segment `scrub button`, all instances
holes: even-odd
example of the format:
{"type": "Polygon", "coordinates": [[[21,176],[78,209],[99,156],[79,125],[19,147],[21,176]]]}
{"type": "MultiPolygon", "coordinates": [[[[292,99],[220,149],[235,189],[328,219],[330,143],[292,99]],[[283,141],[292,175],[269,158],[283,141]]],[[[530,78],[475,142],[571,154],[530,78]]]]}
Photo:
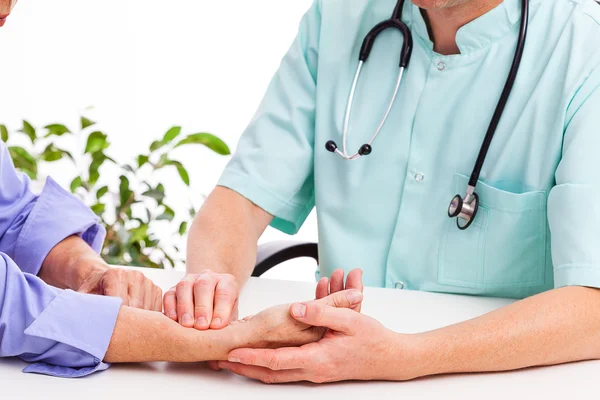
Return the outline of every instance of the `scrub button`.
{"type": "Polygon", "coordinates": [[[446,67],[446,65],[443,61],[439,61],[437,64],[437,68],[439,71],[443,71],[446,67]]]}
{"type": "Polygon", "coordinates": [[[420,183],[424,181],[425,177],[426,176],[422,173],[417,173],[415,176],[415,180],[420,183]]]}
{"type": "Polygon", "coordinates": [[[399,290],[403,290],[405,287],[405,283],[401,281],[397,281],[395,284],[395,288],[399,290]]]}

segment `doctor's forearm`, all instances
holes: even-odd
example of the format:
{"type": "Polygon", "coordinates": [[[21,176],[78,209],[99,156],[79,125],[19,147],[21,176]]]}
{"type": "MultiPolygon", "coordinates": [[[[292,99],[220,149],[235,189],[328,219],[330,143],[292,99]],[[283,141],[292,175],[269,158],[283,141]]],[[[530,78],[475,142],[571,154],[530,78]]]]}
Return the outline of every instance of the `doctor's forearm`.
{"type": "Polygon", "coordinates": [[[237,193],[224,187],[217,187],[208,198],[194,220],[189,232],[187,251],[187,268],[189,273],[196,273],[208,268],[219,273],[229,273],[236,277],[241,286],[251,274],[256,260],[257,241],[272,219],[272,216],[237,193]]]}
{"type": "Polygon", "coordinates": [[[416,336],[417,342],[415,347],[420,354],[418,358],[422,363],[422,375],[428,375],[467,372],[487,372],[512,370],[535,366],[551,365],[583,360],[600,359],[600,290],[581,287],[568,287],[547,292],[521,301],[475,319],[469,321],[416,336]]]}

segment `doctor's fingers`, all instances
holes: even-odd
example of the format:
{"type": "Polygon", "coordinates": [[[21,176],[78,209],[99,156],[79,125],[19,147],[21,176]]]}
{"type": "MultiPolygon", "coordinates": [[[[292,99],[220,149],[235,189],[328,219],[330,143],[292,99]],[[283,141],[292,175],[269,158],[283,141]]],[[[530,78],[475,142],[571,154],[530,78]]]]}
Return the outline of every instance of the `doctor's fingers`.
{"type": "Polygon", "coordinates": [[[237,318],[237,310],[238,286],[235,277],[232,275],[224,274],[219,276],[219,279],[215,289],[214,298],[214,309],[212,321],[210,325],[211,329],[221,329],[228,325],[233,316],[233,318],[237,318]]]}
{"type": "Polygon", "coordinates": [[[218,275],[207,270],[200,273],[193,285],[194,311],[194,327],[197,329],[204,330],[209,329],[212,322],[216,287],[218,285],[219,279],[218,275]]]}
{"type": "Polygon", "coordinates": [[[177,320],[182,326],[190,328],[194,326],[194,303],[193,288],[197,275],[193,274],[188,274],[175,286],[175,295],[177,320]]]}
{"type": "Polygon", "coordinates": [[[232,362],[241,364],[267,368],[274,371],[299,369],[308,368],[315,365],[320,365],[322,362],[322,357],[323,350],[316,342],[299,347],[295,347],[275,349],[237,349],[230,352],[227,358],[232,362]]]}
{"type": "Polygon", "coordinates": [[[309,381],[317,383],[317,381],[308,378],[307,373],[303,370],[290,370],[274,371],[267,368],[221,361],[217,364],[220,368],[228,370],[237,375],[244,376],[248,378],[260,381],[267,384],[273,384],[294,382],[309,381]]]}
{"type": "Polygon", "coordinates": [[[177,306],[176,297],[176,288],[174,287],[165,293],[163,301],[164,313],[166,316],[175,321],[178,321],[178,318],[176,310],[176,304],[177,306]]]}

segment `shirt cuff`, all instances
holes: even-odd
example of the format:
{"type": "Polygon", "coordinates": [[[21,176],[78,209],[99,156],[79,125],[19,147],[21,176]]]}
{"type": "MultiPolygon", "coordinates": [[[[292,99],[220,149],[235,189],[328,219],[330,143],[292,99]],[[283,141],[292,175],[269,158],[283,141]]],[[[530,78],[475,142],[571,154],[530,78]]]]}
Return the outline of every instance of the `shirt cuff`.
{"type": "Polygon", "coordinates": [[[234,170],[227,168],[219,180],[218,185],[228,188],[236,192],[267,212],[275,217],[270,226],[290,235],[296,234],[312,210],[314,203],[314,197],[305,205],[297,203],[286,202],[271,191],[246,174],[242,174],[234,170]]]}
{"type": "Polygon", "coordinates": [[[107,369],[109,365],[102,362],[107,350],[114,330],[121,304],[121,299],[116,297],[99,296],[79,293],[67,289],[47,307],[24,332],[25,335],[57,342],[63,348],[55,354],[46,354],[43,362],[33,364],[24,369],[24,372],[37,373],[62,377],[79,377],[88,375],[94,372],[107,369]],[[64,347],[70,348],[65,352],[64,347]]]}
{"type": "Polygon", "coordinates": [[[577,265],[568,265],[555,267],[554,272],[554,278],[555,288],[558,288],[570,286],[583,286],[587,287],[600,288],[600,265],[591,265],[579,264],[577,265]]]}
{"type": "Polygon", "coordinates": [[[44,260],[53,247],[66,238],[73,235],[80,235],[96,252],[100,251],[104,240],[105,230],[98,222],[97,216],[77,198],[60,187],[52,178],[48,178],[42,192],[27,219],[15,247],[14,262],[25,272],[37,275],[44,260]]]}

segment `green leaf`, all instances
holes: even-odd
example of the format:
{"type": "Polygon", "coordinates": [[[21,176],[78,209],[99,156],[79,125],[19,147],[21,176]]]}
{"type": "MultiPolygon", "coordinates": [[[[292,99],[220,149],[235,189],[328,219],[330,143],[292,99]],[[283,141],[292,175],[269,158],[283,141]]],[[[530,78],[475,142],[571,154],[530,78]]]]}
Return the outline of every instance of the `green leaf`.
{"type": "Polygon", "coordinates": [[[203,145],[207,147],[213,151],[221,155],[230,155],[231,153],[229,147],[219,138],[211,134],[207,133],[198,133],[190,135],[179,142],[175,147],[176,148],[184,145],[193,144],[199,144],[203,145]]]}
{"type": "Polygon", "coordinates": [[[179,174],[183,182],[188,186],[190,185],[190,180],[189,175],[187,171],[182,165],[178,165],[177,168],[179,174]]]}
{"type": "Polygon", "coordinates": [[[175,126],[168,130],[165,134],[162,140],[162,144],[167,144],[171,142],[177,137],[180,135],[181,131],[181,127],[177,126],[175,126]]]}
{"type": "Polygon", "coordinates": [[[149,156],[145,155],[139,155],[137,159],[138,167],[140,168],[147,163],[148,163],[149,159],[149,156]]]}
{"type": "Polygon", "coordinates": [[[165,134],[162,140],[153,142],[150,147],[151,152],[153,152],[172,142],[176,137],[180,135],[181,131],[181,127],[176,126],[171,128],[165,133],[165,134]]]}
{"type": "Polygon", "coordinates": [[[127,165],[123,165],[122,168],[127,171],[133,173],[135,173],[135,171],[131,165],[125,164],[127,165]]]}
{"type": "Polygon", "coordinates": [[[151,144],[150,149],[150,151],[153,152],[161,148],[163,145],[161,141],[155,141],[151,144]]]}
{"type": "Polygon", "coordinates": [[[65,134],[66,133],[71,133],[69,129],[64,125],[60,124],[51,124],[44,127],[44,129],[48,130],[48,132],[45,137],[49,137],[54,135],[57,136],[61,136],[65,134]]]}
{"type": "Polygon", "coordinates": [[[106,186],[104,186],[97,190],[96,195],[96,197],[99,201],[108,191],[108,187],[106,186]]]}
{"type": "Polygon", "coordinates": [[[141,194],[141,195],[155,199],[160,205],[164,199],[165,195],[164,188],[162,184],[160,184],[154,189],[150,189],[141,194]]]}
{"type": "Polygon", "coordinates": [[[23,127],[17,132],[20,132],[26,134],[30,139],[33,144],[37,138],[36,132],[34,127],[27,121],[23,119],[23,127]]]}
{"type": "Polygon", "coordinates": [[[130,183],[128,178],[121,174],[120,179],[120,184],[119,188],[120,198],[120,203],[122,206],[129,202],[130,199],[133,194],[133,193],[130,189],[130,183]]]}
{"type": "Polygon", "coordinates": [[[17,146],[9,147],[9,152],[16,168],[25,173],[32,179],[37,179],[37,163],[36,159],[23,148],[17,146]]]}
{"type": "Polygon", "coordinates": [[[8,130],[6,126],[2,124],[0,124],[0,133],[1,139],[3,142],[7,142],[9,137],[9,135],[8,130]]]}
{"type": "Polygon", "coordinates": [[[157,221],[164,220],[172,221],[174,219],[175,215],[175,213],[173,209],[166,205],[164,205],[164,212],[156,218],[157,221]]]}
{"type": "Polygon", "coordinates": [[[100,203],[98,203],[92,206],[91,205],[91,209],[96,215],[100,216],[105,212],[106,206],[107,205],[100,203]]]}
{"type": "Polygon", "coordinates": [[[196,211],[193,207],[189,209],[189,215],[193,218],[194,218],[196,214],[196,211]]]}
{"type": "Polygon", "coordinates": [[[92,186],[96,183],[99,178],[99,169],[105,161],[110,161],[114,163],[114,160],[101,152],[96,153],[92,154],[92,161],[89,167],[89,182],[92,186]]]}
{"type": "Polygon", "coordinates": [[[176,167],[179,174],[183,182],[188,186],[190,185],[190,181],[189,174],[185,167],[183,166],[181,162],[173,160],[168,160],[167,158],[164,162],[165,165],[172,165],[176,167]]]}
{"type": "Polygon", "coordinates": [[[144,240],[148,235],[147,233],[148,229],[149,226],[147,224],[143,224],[138,227],[130,230],[131,235],[130,242],[136,242],[144,240]]]}
{"type": "Polygon", "coordinates": [[[182,237],[187,231],[187,224],[189,224],[185,221],[181,223],[179,227],[179,233],[182,237]]]}
{"type": "Polygon", "coordinates": [[[81,128],[82,130],[86,129],[86,128],[96,124],[95,122],[87,118],[82,116],[81,119],[81,128]]]}
{"type": "Polygon", "coordinates": [[[83,186],[83,181],[81,177],[79,176],[72,181],[70,185],[70,189],[72,193],[75,193],[76,189],[83,186]]]}
{"type": "Polygon", "coordinates": [[[66,156],[73,159],[72,154],[67,151],[58,148],[53,144],[49,144],[40,156],[40,159],[47,162],[51,162],[59,160],[66,156]]]}
{"type": "Polygon", "coordinates": [[[107,135],[99,131],[95,131],[90,134],[88,138],[85,150],[85,153],[89,153],[93,154],[104,150],[110,146],[110,145],[107,139],[107,135]]]}

